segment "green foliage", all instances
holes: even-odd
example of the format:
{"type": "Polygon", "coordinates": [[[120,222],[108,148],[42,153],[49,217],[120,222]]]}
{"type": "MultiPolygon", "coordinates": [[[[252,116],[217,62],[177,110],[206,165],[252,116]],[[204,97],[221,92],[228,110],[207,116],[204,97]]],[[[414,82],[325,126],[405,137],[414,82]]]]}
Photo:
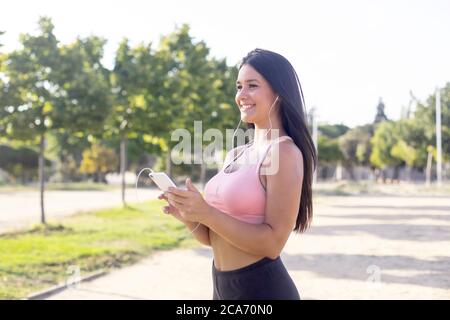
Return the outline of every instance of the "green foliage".
{"type": "Polygon", "coordinates": [[[58,84],[62,88],[60,94],[56,95],[52,113],[53,128],[58,129],[57,133],[74,135],[80,137],[93,135],[101,138],[104,130],[104,123],[111,109],[111,102],[109,78],[109,71],[102,66],[101,61],[103,54],[103,47],[107,40],[92,36],[85,39],[78,39],[74,42],[60,47],[60,57],[61,61],[58,72],[58,84]]]}
{"type": "Polygon", "coordinates": [[[16,139],[34,141],[40,135],[45,133],[52,125],[52,113],[55,97],[59,92],[60,87],[57,82],[57,70],[60,63],[60,57],[58,49],[58,42],[53,33],[53,25],[49,18],[40,18],[39,23],[39,34],[35,36],[24,34],[20,37],[22,48],[12,52],[6,56],[5,61],[7,67],[3,72],[3,77],[7,79],[7,84],[3,86],[2,97],[0,104],[0,133],[16,139]]]}
{"type": "Polygon", "coordinates": [[[391,151],[398,141],[398,135],[396,131],[396,123],[389,121],[385,121],[379,124],[372,139],[371,140],[373,148],[370,158],[371,163],[376,167],[380,168],[384,168],[390,165],[397,165],[401,162],[399,159],[392,156],[391,151]]]}
{"type": "MultiPolygon", "coordinates": [[[[118,152],[120,141],[126,138],[128,142],[128,155],[132,168],[149,154],[165,157],[177,141],[171,141],[171,133],[178,128],[187,129],[193,138],[193,123],[200,119],[204,130],[215,127],[225,133],[225,129],[234,128],[239,119],[234,100],[237,66],[228,66],[225,59],[219,60],[210,56],[210,50],[203,41],[195,41],[190,34],[189,26],[184,24],[162,38],[157,46],[147,42],[131,47],[127,38],[121,42],[116,53],[114,70],[107,70],[102,63],[105,39],[95,36],[80,38],[68,44],[60,44],[53,32],[54,27],[50,19],[44,17],[39,20],[37,35],[21,35],[22,48],[9,53],[0,54],[0,142],[25,143],[36,146],[40,135],[44,134],[51,140],[47,148],[49,159],[56,160],[62,165],[57,166],[65,181],[77,178],[72,169],[80,165],[83,151],[100,142],[118,152]]],[[[319,125],[319,161],[324,164],[333,164],[341,160],[347,166],[361,165],[383,167],[404,163],[410,166],[425,167],[427,156],[426,146],[435,145],[435,96],[433,92],[424,104],[420,102],[412,118],[394,122],[390,125],[383,125],[387,117],[381,100],[377,107],[376,123],[351,129],[344,125],[319,125]]],[[[445,161],[450,160],[450,82],[441,91],[443,152],[445,161]]],[[[158,159],[159,165],[164,165],[164,160],[158,159]]]]}
{"type": "Polygon", "coordinates": [[[335,164],[343,159],[343,154],[339,148],[339,144],[337,139],[331,139],[325,136],[319,136],[318,141],[318,145],[319,163],[323,165],[324,164],[335,164]]]}
{"type": "Polygon", "coordinates": [[[90,149],[86,149],[83,153],[83,158],[80,167],[80,172],[89,174],[100,173],[105,174],[116,170],[118,165],[117,155],[114,150],[98,144],[93,144],[90,149]]]}
{"type": "Polygon", "coordinates": [[[364,165],[369,165],[369,157],[371,152],[371,148],[370,141],[373,131],[373,125],[369,125],[359,126],[348,131],[343,135],[339,137],[339,147],[342,153],[344,159],[344,163],[348,166],[352,166],[357,164],[364,165]]]}
{"type": "Polygon", "coordinates": [[[373,166],[380,168],[384,168],[388,166],[395,166],[405,164],[411,167],[420,165],[419,153],[426,150],[420,146],[423,135],[417,135],[421,131],[417,131],[415,126],[416,122],[411,119],[404,119],[396,122],[384,122],[379,125],[371,141],[372,142],[373,150],[370,159],[373,166]]]}
{"type": "Polygon", "coordinates": [[[391,155],[395,158],[403,160],[407,165],[411,167],[413,166],[415,162],[417,157],[416,152],[416,150],[410,146],[403,140],[399,140],[392,148],[391,151],[391,155]]]}
{"type": "Polygon", "coordinates": [[[337,138],[341,136],[347,132],[350,128],[345,125],[341,124],[336,124],[332,125],[328,124],[323,124],[325,125],[319,125],[318,131],[319,130],[321,135],[332,139],[337,138]]]}
{"type": "MultiPolygon", "coordinates": [[[[34,150],[28,147],[13,147],[6,145],[0,145],[0,167],[8,172],[12,175],[14,179],[23,183],[27,182],[37,177],[38,161],[39,154],[34,150]]],[[[49,167],[51,163],[49,159],[45,159],[45,165],[49,167]]]]}

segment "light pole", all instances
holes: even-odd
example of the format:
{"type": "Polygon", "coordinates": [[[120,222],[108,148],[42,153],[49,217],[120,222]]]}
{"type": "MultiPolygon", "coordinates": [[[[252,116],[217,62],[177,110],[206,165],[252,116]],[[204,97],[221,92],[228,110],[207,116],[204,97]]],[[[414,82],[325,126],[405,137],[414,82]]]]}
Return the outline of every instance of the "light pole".
{"type": "Polygon", "coordinates": [[[442,149],[441,128],[441,109],[440,94],[440,90],[438,86],[436,89],[436,135],[437,157],[437,162],[436,160],[437,166],[436,170],[437,176],[437,183],[439,187],[442,183],[442,149]]]}

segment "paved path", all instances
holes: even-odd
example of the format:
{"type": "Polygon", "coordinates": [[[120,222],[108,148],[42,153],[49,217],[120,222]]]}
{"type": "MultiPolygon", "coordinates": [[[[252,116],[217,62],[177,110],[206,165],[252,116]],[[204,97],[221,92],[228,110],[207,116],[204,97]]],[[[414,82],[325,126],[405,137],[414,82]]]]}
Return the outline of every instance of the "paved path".
{"type": "MultiPolygon", "coordinates": [[[[292,234],[281,257],[298,287],[303,299],[450,299],[450,197],[385,197],[354,196],[350,197],[320,197],[315,206],[315,220],[311,230],[301,236],[292,234]]],[[[90,282],[82,283],[76,288],[71,288],[51,297],[51,299],[210,299],[212,295],[211,269],[212,257],[210,247],[200,247],[196,249],[178,249],[160,252],[143,260],[138,264],[115,271],[103,277],[90,282]]]]}
{"type": "MultiPolygon", "coordinates": [[[[71,215],[81,211],[118,206],[121,205],[121,189],[116,190],[100,191],[46,191],[44,195],[46,215],[47,219],[71,215]]],[[[32,224],[40,222],[40,197],[39,192],[33,191],[25,192],[0,192],[0,233],[10,230],[26,227],[32,224]]],[[[155,199],[161,193],[156,189],[138,189],[138,197],[134,189],[126,189],[126,201],[130,203],[151,199],[155,199]]]]}

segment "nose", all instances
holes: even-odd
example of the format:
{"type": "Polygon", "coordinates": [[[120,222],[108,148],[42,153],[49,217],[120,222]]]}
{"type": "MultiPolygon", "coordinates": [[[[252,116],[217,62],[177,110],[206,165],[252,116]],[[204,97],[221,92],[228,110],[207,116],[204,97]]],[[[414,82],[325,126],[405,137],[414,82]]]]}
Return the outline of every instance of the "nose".
{"type": "Polygon", "coordinates": [[[236,99],[238,102],[245,101],[248,97],[248,93],[246,88],[240,88],[242,89],[238,91],[236,95],[236,99]]]}

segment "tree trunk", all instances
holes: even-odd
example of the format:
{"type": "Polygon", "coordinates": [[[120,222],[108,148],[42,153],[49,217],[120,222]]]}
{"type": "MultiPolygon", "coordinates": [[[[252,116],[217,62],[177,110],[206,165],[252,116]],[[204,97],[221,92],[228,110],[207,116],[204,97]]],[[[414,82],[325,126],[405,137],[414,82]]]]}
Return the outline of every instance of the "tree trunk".
{"type": "Polygon", "coordinates": [[[68,182],[67,169],[67,161],[66,156],[62,153],[60,153],[59,157],[61,165],[60,170],[60,172],[62,176],[62,181],[63,183],[67,183],[68,182]]]}
{"type": "Polygon", "coordinates": [[[413,170],[411,166],[407,166],[406,169],[407,167],[406,173],[407,177],[407,181],[410,182],[412,182],[412,170],[413,170]]]}
{"type": "Polygon", "coordinates": [[[355,181],[355,177],[353,165],[349,164],[348,163],[345,167],[345,168],[347,171],[349,175],[350,180],[355,181]]]}
{"type": "Polygon", "coordinates": [[[206,182],[206,175],[207,165],[205,161],[202,161],[201,165],[200,180],[201,183],[203,187],[205,186],[206,182]]]}
{"type": "Polygon", "coordinates": [[[426,185],[429,186],[430,186],[431,182],[431,178],[432,160],[432,153],[430,152],[428,152],[427,164],[426,169],[426,185]]]}
{"type": "Polygon", "coordinates": [[[171,179],[172,177],[172,170],[171,153],[171,148],[169,145],[168,150],[166,161],[167,174],[171,179]]]}
{"type": "Polygon", "coordinates": [[[400,165],[396,165],[395,167],[394,165],[394,170],[393,174],[392,183],[397,182],[395,183],[399,183],[400,178],[399,180],[400,168],[401,166],[400,165]]]}
{"type": "Polygon", "coordinates": [[[121,142],[120,145],[120,168],[122,179],[122,202],[124,207],[126,206],[125,195],[126,184],[125,181],[126,161],[126,156],[127,140],[125,136],[122,136],[121,142]]]}
{"type": "Polygon", "coordinates": [[[40,194],[40,198],[41,218],[41,222],[42,224],[46,224],[45,212],[44,207],[44,194],[45,172],[45,164],[44,160],[45,142],[45,134],[43,133],[42,132],[40,141],[39,162],[39,174],[40,194]]]}

